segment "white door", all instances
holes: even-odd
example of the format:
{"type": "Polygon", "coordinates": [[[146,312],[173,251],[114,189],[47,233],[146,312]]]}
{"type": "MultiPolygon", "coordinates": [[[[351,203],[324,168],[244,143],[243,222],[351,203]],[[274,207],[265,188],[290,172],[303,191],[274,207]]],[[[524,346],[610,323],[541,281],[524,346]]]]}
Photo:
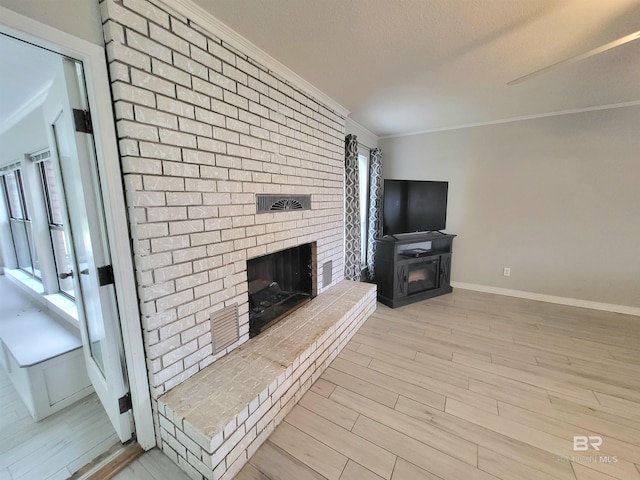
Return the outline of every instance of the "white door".
{"type": "Polygon", "coordinates": [[[61,59],[61,77],[59,110],[50,120],[50,134],[52,149],[56,158],[64,194],[71,238],[69,263],[73,271],[66,273],[74,280],[76,301],[87,369],[91,381],[121,441],[128,441],[132,436],[132,419],[130,407],[129,387],[126,378],[122,343],[103,207],[92,135],[86,132],[83,123],[87,105],[81,63],[68,59],[61,59]]]}

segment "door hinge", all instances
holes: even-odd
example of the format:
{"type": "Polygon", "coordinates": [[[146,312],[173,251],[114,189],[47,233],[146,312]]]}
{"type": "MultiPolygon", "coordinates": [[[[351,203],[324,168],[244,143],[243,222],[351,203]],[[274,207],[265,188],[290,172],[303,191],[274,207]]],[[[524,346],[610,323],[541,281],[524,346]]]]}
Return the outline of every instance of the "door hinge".
{"type": "Polygon", "coordinates": [[[132,402],[130,393],[126,393],[126,394],[118,399],[119,408],[120,414],[122,414],[132,409],[132,402]]]}
{"type": "Polygon", "coordinates": [[[76,132],[84,133],[93,134],[93,130],[91,118],[89,111],[85,110],[77,109],[73,109],[73,113],[76,132]]]}
{"type": "Polygon", "coordinates": [[[107,265],[105,266],[97,268],[98,280],[100,286],[111,285],[109,284],[114,284],[114,278],[113,269],[111,265],[107,265]]]}

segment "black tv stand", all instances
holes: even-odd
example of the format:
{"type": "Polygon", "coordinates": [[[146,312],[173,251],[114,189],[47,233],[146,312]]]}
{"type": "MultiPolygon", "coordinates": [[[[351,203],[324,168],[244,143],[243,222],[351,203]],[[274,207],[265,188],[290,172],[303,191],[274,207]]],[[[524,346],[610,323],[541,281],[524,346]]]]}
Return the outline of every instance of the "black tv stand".
{"type": "Polygon", "coordinates": [[[452,243],[456,235],[436,231],[393,236],[388,236],[376,239],[376,256],[375,263],[376,281],[378,288],[378,301],[392,308],[398,307],[437,296],[452,292],[450,283],[451,267],[452,243]]]}

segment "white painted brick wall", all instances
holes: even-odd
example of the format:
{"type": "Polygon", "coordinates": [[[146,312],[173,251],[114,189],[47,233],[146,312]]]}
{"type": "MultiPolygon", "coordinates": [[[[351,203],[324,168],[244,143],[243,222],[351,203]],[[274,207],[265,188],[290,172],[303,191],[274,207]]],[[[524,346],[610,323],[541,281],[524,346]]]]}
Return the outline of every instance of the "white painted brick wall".
{"type": "Polygon", "coordinates": [[[231,301],[241,301],[241,339],[235,347],[248,339],[248,300],[246,292],[246,259],[305,242],[317,242],[317,291],[323,291],[321,265],[332,259],[334,283],[342,279],[344,118],[292,86],[202,28],[178,14],[160,0],[103,0],[101,4],[113,97],[116,102],[117,128],[132,234],[151,390],[154,399],[216,359],[211,354],[211,334],[202,327],[190,331],[190,335],[163,337],[167,332],[180,330],[195,318],[205,318],[231,301]],[[262,192],[312,194],[312,211],[256,215],[254,194],[262,192]],[[233,272],[222,277],[219,269],[231,264],[233,272]]]}

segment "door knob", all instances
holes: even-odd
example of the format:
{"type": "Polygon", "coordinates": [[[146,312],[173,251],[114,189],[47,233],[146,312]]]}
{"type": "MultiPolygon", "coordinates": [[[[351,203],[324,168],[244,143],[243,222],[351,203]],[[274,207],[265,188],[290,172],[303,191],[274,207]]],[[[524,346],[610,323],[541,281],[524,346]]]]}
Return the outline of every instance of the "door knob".
{"type": "Polygon", "coordinates": [[[61,280],[71,277],[75,276],[74,275],[73,271],[68,271],[70,272],[65,272],[61,273],[58,275],[59,279],[63,279],[61,280]]]}

